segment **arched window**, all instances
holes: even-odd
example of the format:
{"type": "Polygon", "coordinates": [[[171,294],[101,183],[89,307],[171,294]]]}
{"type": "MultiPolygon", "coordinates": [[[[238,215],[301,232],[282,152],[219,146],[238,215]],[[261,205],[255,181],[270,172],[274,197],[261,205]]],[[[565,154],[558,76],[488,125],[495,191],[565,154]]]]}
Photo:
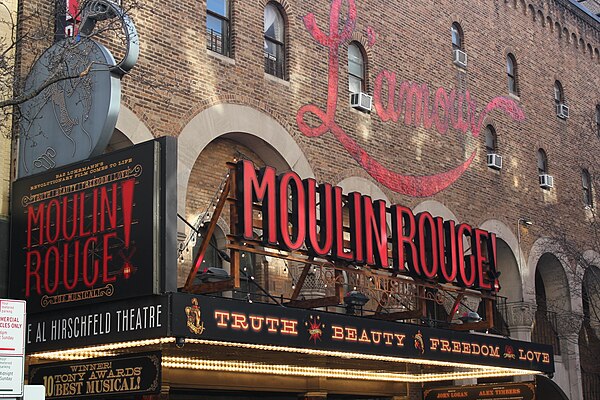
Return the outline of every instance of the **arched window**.
{"type": "Polygon", "coordinates": [[[537,159],[538,175],[540,175],[547,174],[548,170],[547,161],[547,156],[544,150],[540,148],[537,153],[537,159]]]}
{"type": "Polygon", "coordinates": [[[557,80],[554,85],[554,97],[555,103],[558,107],[559,104],[564,104],[565,102],[564,93],[563,88],[561,82],[557,80]]]}
{"type": "Polygon", "coordinates": [[[582,182],[583,194],[584,206],[589,207],[593,206],[592,184],[591,177],[587,169],[582,169],[582,182]]]}
{"type": "Polygon", "coordinates": [[[207,0],[207,18],[206,22],[207,34],[207,48],[212,51],[228,56],[230,55],[230,42],[229,38],[230,34],[229,0],[207,0]]]}
{"type": "Polygon", "coordinates": [[[491,125],[487,125],[485,129],[485,145],[487,154],[495,154],[497,151],[497,135],[495,130],[493,126],[491,125]]]}
{"type": "Polygon", "coordinates": [[[452,41],[452,49],[455,50],[464,50],[463,45],[463,32],[461,26],[456,22],[454,22],[451,27],[452,41]]]}
{"type": "Polygon", "coordinates": [[[514,56],[511,54],[507,54],[507,67],[508,89],[510,94],[519,95],[518,86],[517,65],[514,56]]]}
{"type": "Polygon", "coordinates": [[[284,19],[280,8],[275,3],[268,3],[264,10],[264,50],[265,72],[285,80],[285,32],[284,19]]]}
{"type": "Polygon", "coordinates": [[[350,93],[354,93],[365,92],[365,64],[362,46],[356,42],[351,42],[348,47],[348,62],[349,84],[349,89],[350,93]]]}

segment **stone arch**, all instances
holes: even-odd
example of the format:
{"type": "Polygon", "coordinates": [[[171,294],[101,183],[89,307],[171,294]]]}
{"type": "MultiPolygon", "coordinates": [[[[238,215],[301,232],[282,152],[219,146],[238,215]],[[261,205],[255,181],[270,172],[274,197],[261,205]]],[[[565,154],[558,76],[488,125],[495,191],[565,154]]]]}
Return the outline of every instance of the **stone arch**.
{"type": "MultiPolygon", "coordinates": [[[[301,149],[291,135],[272,117],[260,111],[248,106],[224,103],[212,106],[193,117],[181,132],[178,138],[178,212],[185,212],[187,186],[192,169],[197,158],[210,142],[217,138],[227,134],[234,135],[235,139],[246,145],[251,145],[254,151],[267,162],[272,158],[269,154],[275,152],[284,160],[287,167],[299,174],[301,178],[315,177],[308,160],[301,149]]],[[[282,165],[273,165],[277,167],[285,167],[282,165]]]]}
{"type": "Polygon", "coordinates": [[[555,28],[553,21],[551,17],[552,16],[547,16],[546,19],[546,24],[550,29],[551,32],[554,32],[555,28]]]}
{"type": "Polygon", "coordinates": [[[449,220],[458,221],[456,215],[448,208],[444,204],[439,202],[435,200],[425,200],[413,208],[413,212],[415,215],[419,213],[424,211],[428,211],[432,216],[437,217],[441,217],[445,220],[449,220]]]}
{"type": "Polygon", "coordinates": [[[535,272],[539,267],[547,293],[549,292],[548,300],[553,302],[553,307],[560,311],[569,312],[577,308],[578,300],[571,296],[572,279],[571,274],[570,264],[560,244],[555,241],[548,238],[539,238],[533,245],[530,252],[527,264],[527,270],[528,274],[524,279],[524,294],[531,302],[535,302],[535,272]]]}
{"type": "Polygon", "coordinates": [[[517,302],[523,300],[523,288],[522,265],[524,261],[522,250],[517,238],[511,229],[505,224],[498,220],[493,219],[486,221],[480,225],[480,229],[495,233],[497,238],[497,261],[498,269],[501,273],[500,280],[501,289],[499,295],[507,298],[507,302],[517,302]]]}
{"type": "MultiPolygon", "coordinates": [[[[362,177],[354,176],[350,176],[338,182],[336,186],[338,186],[342,188],[344,195],[354,191],[362,194],[370,196],[372,200],[384,200],[389,208],[391,201],[381,189],[374,183],[370,180],[362,177]]],[[[387,213],[386,218],[387,227],[389,232],[391,228],[391,216],[387,213]]]]}
{"type": "Polygon", "coordinates": [[[344,193],[346,194],[354,191],[359,192],[364,195],[368,195],[374,200],[385,200],[388,206],[392,204],[389,199],[383,191],[374,183],[370,180],[362,177],[352,176],[343,179],[343,180],[337,183],[337,186],[341,187],[344,193]]]}
{"type": "Polygon", "coordinates": [[[522,9],[523,15],[527,15],[527,6],[525,0],[520,0],[520,5],[522,9]]]}
{"type": "Polygon", "coordinates": [[[537,18],[538,18],[540,22],[542,27],[544,27],[546,22],[543,14],[541,10],[538,10],[537,13],[537,18]]]}
{"type": "Polygon", "coordinates": [[[536,16],[535,7],[534,9],[533,5],[529,4],[528,7],[528,11],[531,17],[533,22],[537,21],[536,20],[536,16]]]}
{"type": "Polygon", "coordinates": [[[122,104],[116,124],[116,129],[129,139],[131,143],[135,144],[154,139],[154,137],[147,126],[131,110],[123,105],[122,104]]]}

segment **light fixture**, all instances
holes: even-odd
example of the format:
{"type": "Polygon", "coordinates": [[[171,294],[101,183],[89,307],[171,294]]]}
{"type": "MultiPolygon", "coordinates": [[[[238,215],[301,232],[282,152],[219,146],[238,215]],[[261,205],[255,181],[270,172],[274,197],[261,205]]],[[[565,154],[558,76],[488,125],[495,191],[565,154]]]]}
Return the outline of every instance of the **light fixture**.
{"type": "MultiPolygon", "coordinates": [[[[299,366],[271,365],[238,361],[228,361],[202,360],[189,357],[175,357],[163,356],[162,366],[174,368],[222,371],[228,371],[233,372],[237,367],[239,371],[269,374],[287,374],[290,370],[295,370],[294,374],[304,376],[331,376],[343,374],[350,379],[361,379],[363,372],[373,375],[370,379],[377,380],[387,380],[409,382],[427,382],[460,379],[540,374],[540,371],[508,368],[447,361],[431,360],[348,352],[244,343],[215,341],[202,339],[186,338],[185,342],[186,346],[198,345],[217,346],[265,351],[284,352],[292,354],[300,354],[348,359],[379,361],[420,365],[451,367],[461,369],[457,371],[414,374],[408,374],[404,377],[401,373],[396,373],[389,371],[381,371],[387,374],[394,374],[382,379],[378,379],[379,371],[358,370],[348,373],[341,370],[320,369],[317,373],[313,367],[308,368],[299,366]],[[355,376],[355,371],[359,371],[359,376],[355,376]]],[[[119,342],[82,348],[76,348],[30,354],[32,358],[51,360],[79,360],[88,358],[114,356],[116,350],[140,347],[152,346],[170,343],[176,345],[178,340],[174,337],[124,342],[119,342]]]]}
{"type": "MultiPolygon", "coordinates": [[[[376,370],[346,369],[297,366],[297,365],[270,364],[250,362],[240,360],[230,361],[201,359],[186,357],[179,357],[163,356],[161,366],[171,368],[244,373],[281,375],[287,376],[320,377],[360,380],[418,383],[445,380],[471,379],[491,376],[489,371],[484,370],[474,371],[457,371],[437,373],[427,373],[415,374],[376,370]]],[[[501,371],[495,371],[493,376],[502,376],[525,375],[531,374],[531,371],[505,369],[501,371]]]]}
{"type": "Polygon", "coordinates": [[[208,267],[203,270],[199,275],[198,273],[198,278],[202,283],[215,282],[219,282],[224,281],[230,279],[230,276],[228,272],[221,268],[215,267],[208,267]]]}
{"type": "Polygon", "coordinates": [[[460,317],[458,318],[464,323],[473,323],[480,322],[482,319],[478,313],[474,311],[470,311],[466,312],[460,317]]]}
{"type": "Polygon", "coordinates": [[[370,300],[367,296],[357,290],[353,290],[349,292],[344,296],[344,302],[346,306],[346,313],[349,315],[355,315],[356,307],[360,307],[362,314],[362,307],[370,300]]]}

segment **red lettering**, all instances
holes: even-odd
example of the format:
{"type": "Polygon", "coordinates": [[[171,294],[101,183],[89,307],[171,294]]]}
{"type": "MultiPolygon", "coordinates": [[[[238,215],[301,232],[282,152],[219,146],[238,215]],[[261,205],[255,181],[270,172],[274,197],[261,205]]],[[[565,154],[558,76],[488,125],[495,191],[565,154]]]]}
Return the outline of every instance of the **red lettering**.
{"type": "Polygon", "coordinates": [[[305,240],[306,232],[305,197],[304,187],[298,175],[293,172],[288,172],[278,177],[278,200],[279,222],[279,243],[284,249],[293,251],[301,248],[305,240]],[[290,213],[288,209],[288,203],[291,203],[291,224],[290,221],[290,213]],[[290,224],[291,226],[291,238],[290,235],[290,224]]]}
{"type": "Polygon", "coordinates": [[[36,212],[32,205],[28,206],[28,218],[27,241],[27,247],[29,250],[32,246],[32,235],[37,226],[39,237],[37,244],[42,244],[43,242],[44,211],[45,205],[44,203],[40,203],[36,212]]]}
{"type": "Polygon", "coordinates": [[[344,236],[343,213],[343,198],[342,189],[336,186],[334,188],[334,218],[335,230],[334,253],[336,258],[340,260],[350,261],[354,260],[354,253],[350,250],[347,251],[344,247],[344,236]]]}
{"type": "Polygon", "coordinates": [[[437,246],[435,226],[433,218],[429,212],[424,212],[417,215],[418,234],[416,238],[419,251],[419,262],[423,274],[429,279],[433,279],[438,274],[438,248],[437,246]]]}
{"type": "Polygon", "coordinates": [[[435,218],[438,235],[438,242],[439,268],[441,272],[441,278],[443,281],[451,283],[456,279],[457,273],[457,254],[455,228],[455,221],[450,221],[444,222],[441,217],[435,218]]]}
{"type": "Polygon", "coordinates": [[[49,244],[55,244],[59,238],[60,234],[60,207],[59,203],[57,199],[52,199],[49,203],[46,209],[45,228],[45,237],[49,244]],[[54,226],[54,232],[51,236],[51,227],[54,226]]]}
{"type": "Polygon", "coordinates": [[[399,271],[405,271],[408,265],[409,272],[420,275],[420,270],[418,264],[417,250],[414,239],[416,232],[415,221],[413,213],[409,208],[394,204],[391,208],[393,240],[392,248],[394,263],[394,270],[399,271]]]}
{"type": "Polygon", "coordinates": [[[84,244],[82,258],[83,256],[82,274],[83,272],[83,281],[86,287],[92,287],[96,282],[98,278],[99,273],[99,269],[98,267],[99,261],[92,256],[92,260],[91,267],[92,271],[91,280],[89,277],[88,266],[90,255],[90,250],[89,248],[91,244],[97,245],[98,239],[97,237],[91,237],[86,240],[84,244]]]}
{"type": "Polygon", "coordinates": [[[319,205],[320,213],[319,224],[317,221],[316,180],[311,178],[303,180],[306,194],[306,214],[307,220],[306,224],[307,230],[307,248],[312,255],[325,256],[330,252],[333,246],[333,225],[334,221],[333,212],[332,186],[328,184],[323,184],[319,186],[319,205]],[[317,233],[317,226],[319,230],[317,233]]]}
{"type": "Polygon", "coordinates": [[[480,229],[474,229],[474,246],[475,260],[477,271],[479,288],[484,289],[491,289],[492,285],[489,279],[486,279],[487,271],[484,270],[484,263],[488,263],[488,259],[487,252],[488,248],[487,244],[489,240],[489,235],[487,232],[480,229]]]}
{"type": "Polygon", "coordinates": [[[103,283],[110,283],[116,281],[116,276],[110,277],[108,269],[109,265],[109,261],[113,260],[113,256],[109,252],[110,249],[109,240],[117,237],[116,232],[112,232],[104,235],[103,238],[103,283]]]}
{"type": "Polygon", "coordinates": [[[110,228],[116,229],[117,205],[117,184],[113,183],[111,186],[111,196],[109,199],[108,191],[106,186],[101,187],[100,192],[101,199],[100,200],[100,231],[103,231],[107,229],[105,220],[106,218],[106,214],[108,214],[109,223],[110,228]]]}
{"type": "Polygon", "coordinates": [[[350,213],[350,237],[351,247],[354,252],[354,261],[360,264],[364,263],[365,259],[364,252],[363,223],[363,214],[360,193],[356,192],[348,193],[348,206],[350,213]]]}
{"type": "MultiPolygon", "coordinates": [[[[475,282],[477,276],[476,275],[474,257],[472,254],[459,257],[458,280],[464,287],[471,287],[475,282]]],[[[457,236],[458,254],[460,255],[464,254],[464,238],[467,237],[471,238],[472,234],[472,228],[467,224],[460,224],[457,229],[457,236]]]]}
{"type": "Polygon", "coordinates": [[[252,163],[246,159],[237,163],[236,183],[238,204],[239,226],[238,230],[245,239],[253,239],[253,205],[255,201],[261,201],[262,205],[264,234],[263,239],[266,243],[273,244],[277,243],[276,215],[275,208],[276,204],[275,199],[276,188],[275,179],[275,171],[272,167],[268,167],[261,169],[258,175],[252,163]]]}
{"type": "Polygon", "coordinates": [[[362,196],[365,223],[364,224],[365,252],[368,264],[384,268],[388,268],[388,256],[386,214],[386,205],[384,200],[378,200],[373,203],[369,196],[362,196]]]}
{"type": "Polygon", "coordinates": [[[46,293],[51,294],[57,290],[59,282],[60,262],[60,258],[58,248],[55,246],[50,246],[46,251],[44,262],[44,286],[46,293]],[[54,268],[54,272],[53,277],[50,271],[52,264],[54,268]],[[53,258],[53,264],[51,261],[51,258],[53,258]]]}
{"type": "Polygon", "coordinates": [[[69,202],[69,196],[65,196],[62,200],[62,214],[61,212],[62,220],[61,224],[62,230],[62,235],[63,239],[68,241],[72,240],[75,236],[77,231],[77,210],[78,202],[77,200],[78,194],[74,194],[71,199],[71,202],[69,202]],[[69,205],[72,210],[70,222],[71,222],[71,227],[70,232],[67,231],[69,219],[69,205]]]}
{"type": "Polygon", "coordinates": [[[26,260],[26,297],[29,297],[31,293],[31,280],[35,278],[35,287],[37,294],[41,294],[41,280],[39,272],[41,265],[41,255],[39,251],[35,250],[27,251],[26,260]]]}

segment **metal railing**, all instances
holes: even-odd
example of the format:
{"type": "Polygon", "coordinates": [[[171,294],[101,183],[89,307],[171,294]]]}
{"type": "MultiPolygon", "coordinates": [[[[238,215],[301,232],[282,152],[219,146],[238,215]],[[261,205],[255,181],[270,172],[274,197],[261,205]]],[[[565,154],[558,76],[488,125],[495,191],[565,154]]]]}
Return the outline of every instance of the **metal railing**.
{"type": "Polygon", "coordinates": [[[212,51],[220,54],[228,56],[229,54],[229,45],[226,36],[212,29],[207,29],[207,48],[212,51]]]}
{"type": "Polygon", "coordinates": [[[280,55],[276,55],[268,53],[269,52],[264,52],[265,72],[269,74],[277,77],[284,80],[285,67],[283,61],[284,57],[280,55]]]}
{"type": "Polygon", "coordinates": [[[532,342],[542,343],[553,346],[554,355],[560,355],[560,343],[557,331],[557,315],[555,312],[547,311],[538,308],[538,309],[535,313],[534,327],[532,333],[532,342]]]}

